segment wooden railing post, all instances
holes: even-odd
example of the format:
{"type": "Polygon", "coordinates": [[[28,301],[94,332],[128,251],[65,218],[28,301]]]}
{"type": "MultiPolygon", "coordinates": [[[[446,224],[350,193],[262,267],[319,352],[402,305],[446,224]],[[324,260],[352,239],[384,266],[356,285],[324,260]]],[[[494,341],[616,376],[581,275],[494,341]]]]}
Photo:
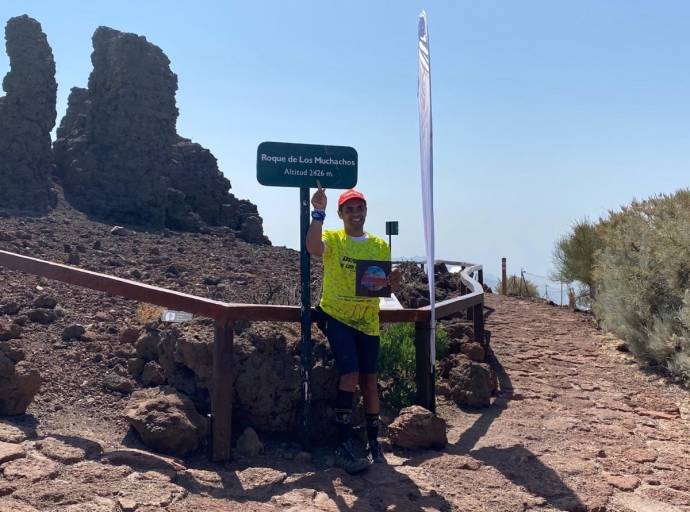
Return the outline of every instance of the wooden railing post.
{"type": "Polygon", "coordinates": [[[430,351],[431,335],[431,327],[430,322],[415,322],[415,329],[416,369],[416,381],[417,391],[415,403],[434,413],[435,411],[435,377],[433,369],[431,367],[430,351]]]}
{"type": "Polygon", "coordinates": [[[507,271],[506,258],[502,258],[502,272],[501,285],[502,291],[501,289],[501,294],[505,296],[507,295],[507,271]]]}
{"type": "Polygon", "coordinates": [[[211,404],[210,439],[209,448],[212,461],[217,462],[231,460],[231,434],[232,412],[233,382],[233,322],[226,320],[216,320],[215,325],[213,351],[213,386],[211,392],[211,404]]]}

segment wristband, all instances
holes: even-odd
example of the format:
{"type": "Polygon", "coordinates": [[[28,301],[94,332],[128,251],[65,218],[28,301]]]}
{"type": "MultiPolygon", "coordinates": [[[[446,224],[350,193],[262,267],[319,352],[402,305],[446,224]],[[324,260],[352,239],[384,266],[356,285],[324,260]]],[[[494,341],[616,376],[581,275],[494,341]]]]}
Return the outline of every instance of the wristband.
{"type": "Polygon", "coordinates": [[[322,222],[325,220],[326,214],[324,210],[321,210],[315,209],[311,214],[313,220],[321,221],[322,222]]]}

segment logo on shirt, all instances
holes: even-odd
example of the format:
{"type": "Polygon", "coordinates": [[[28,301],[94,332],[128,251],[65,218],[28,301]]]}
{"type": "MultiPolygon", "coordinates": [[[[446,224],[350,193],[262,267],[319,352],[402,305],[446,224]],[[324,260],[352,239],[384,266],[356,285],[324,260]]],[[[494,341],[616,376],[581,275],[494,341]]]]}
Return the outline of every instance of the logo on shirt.
{"type": "Polygon", "coordinates": [[[355,270],[356,268],[356,260],[352,258],[346,257],[348,256],[343,256],[343,257],[340,264],[342,269],[351,270],[355,270]]]}

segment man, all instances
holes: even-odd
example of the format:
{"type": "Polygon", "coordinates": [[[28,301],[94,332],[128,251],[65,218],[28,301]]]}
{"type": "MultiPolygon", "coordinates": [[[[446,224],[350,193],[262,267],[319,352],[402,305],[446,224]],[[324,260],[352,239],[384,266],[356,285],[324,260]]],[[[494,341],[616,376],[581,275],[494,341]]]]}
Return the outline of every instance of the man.
{"type": "MultiPolygon", "coordinates": [[[[352,189],[346,191],[339,197],[337,215],[343,222],[343,230],[322,231],[327,203],[325,191],[317,180],[317,189],[311,200],[314,209],[306,240],[306,248],[311,255],[323,257],[324,274],[323,283],[323,295],[319,305],[326,318],[323,329],[333,352],[340,376],[335,405],[337,437],[334,463],[352,475],[365,470],[371,463],[385,463],[381,445],[378,440],[379,416],[379,400],[377,384],[377,370],[380,341],[379,336],[379,297],[356,297],[356,260],[391,260],[390,249],[386,242],[365,232],[364,228],[367,212],[367,204],[363,194],[352,189]],[[350,439],[353,402],[353,396],[358,383],[364,400],[367,437],[367,458],[358,458],[353,453],[350,439]]],[[[401,280],[401,274],[399,268],[393,268],[387,279],[393,291],[397,291],[401,280]]]]}

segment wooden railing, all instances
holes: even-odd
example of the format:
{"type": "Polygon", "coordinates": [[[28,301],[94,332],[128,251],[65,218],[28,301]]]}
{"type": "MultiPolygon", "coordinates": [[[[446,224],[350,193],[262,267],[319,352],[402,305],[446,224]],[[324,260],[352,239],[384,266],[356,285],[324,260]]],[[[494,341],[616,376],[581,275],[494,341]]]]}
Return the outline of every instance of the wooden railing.
{"type": "MultiPolygon", "coordinates": [[[[198,316],[212,318],[215,322],[213,350],[213,383],[210,391],[211,405],[209,447],[212,461],[228,461],[231,456],[232,386],[233,346],[233,325],[236,320],[283,322],[301,322],[300,306],[261,305],[236,303],[226,303],[68,266],[0,250],[0,266],[91,289],[172,309],[185,311],[198,316]]],[[[380,311],[379,319],[383,323],[414,322],[416,326],[417,388],[416,403],[435,412],[435,390],[433,374],[428,370],[431,366],[430,355],[431,306],[415,309],[385,309],[380,311]]],[[[436,320],[459,311],[467,310],[467,316],[474,321],[475,339],[483,340],[484,332],[482,266],[460,263],[464,267],[461,273],[461,296],[435,304],[436,320]],[[479,280],[474,280],[470,275],[476,272],[479,280]]]]}

